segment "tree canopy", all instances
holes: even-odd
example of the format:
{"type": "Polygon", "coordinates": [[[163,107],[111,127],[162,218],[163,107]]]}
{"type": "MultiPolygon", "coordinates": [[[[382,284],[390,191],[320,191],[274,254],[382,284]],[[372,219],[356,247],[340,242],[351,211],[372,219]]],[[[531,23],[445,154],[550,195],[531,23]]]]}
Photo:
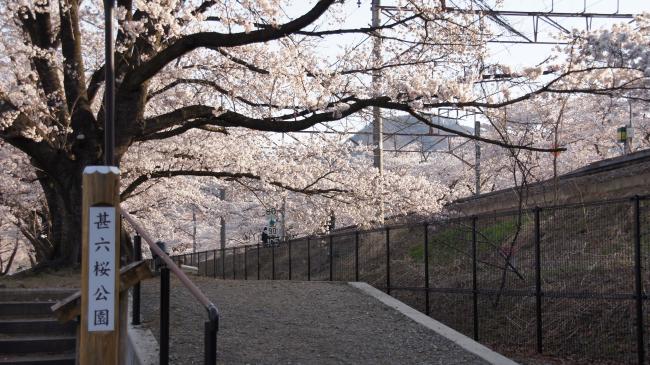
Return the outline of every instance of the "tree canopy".
{"type": "MultiPolygon", "coordinates": [[[[176,176],[202,176],[249,183],[256,181],[288,191],[335,198],[351,192],[345,199],[357,199],[356,210],[373,205],[368,194],[380,194],[392,186],[404,197],[402,205],[394,204],[395,212],[403,212],[408,201],[422,201],[427,209],[435,209],[444,189],[424,184],[418,177],[393,176],[378,184],[376,171],[363,172],[351,162],[336,161],[320,147],[274,151],[275,157],[287,161],[297,156],[309,162],[305,165],[284,163],[268,175],[260,167],[266,156],[255,148],[257,138],[238,128],[267,132],[297,131],[355,116],[365,118],[370,107],[410,115],[423,123],[446,130],[425,115],[439,107],[476,108],[487,113],[524,102],[547,103],[567,95],[584,94],[646,102],[650,61],[648,15],[639,16],[633,24],[618,25],[607,31],[575,32],[564,40],[568,43],[540,66],[519,70],[486,61],[486,42],[491,36],[483,15],[447,12],[440,0],[402,0],[397,11],[386,13],[380,26],[349,27],[344,2],[333,0],[311,1],[302,12],[305,3],[280,0],[246,1],[118,0],[116,48],[116,160],[123,163],[124,198],[135,197],[153,179],[176,176]],[[372,57],[376,47],[381,47],[381,57],[372,57]],[[372,75],[380,73],[379,82],[372,83],[372,75]]],[[[22,161],[22,181],[32,179],[40,185],[44,196],[43,213],[31,219],[40,221],[46,235],[33,238],[34,245],[47,245],[47,259],[69,263],[77,260],[80,237],[80,173],[86,165],[99,163],[103,155],[103,9],[100,1],[56,0],[10,0],[0,10],[0,136],[4,152],[22,161]]],[[[516,130],[494,121],[495,135],[478,138],[483,142],[511,150],[547,152],[563,150],[563,144],[534,138],[512,138],[516,130]]],[[[343,151],[342,157],[351,152],[337,146],[328,151],[343,151]]]]}

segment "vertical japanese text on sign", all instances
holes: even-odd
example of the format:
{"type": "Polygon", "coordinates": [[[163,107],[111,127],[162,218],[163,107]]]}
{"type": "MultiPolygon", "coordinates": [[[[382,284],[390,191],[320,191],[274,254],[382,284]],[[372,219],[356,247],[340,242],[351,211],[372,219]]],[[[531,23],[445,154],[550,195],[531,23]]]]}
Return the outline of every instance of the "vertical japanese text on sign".
{"type": "Polygon", "coordinates": [[[115,285],[115,270],[116,266],[115,259],[115,207],[90,207],[89,218],[89,259],[88,263],[89,267],[88,302],[88,331],[114,331],[115,285]]]}

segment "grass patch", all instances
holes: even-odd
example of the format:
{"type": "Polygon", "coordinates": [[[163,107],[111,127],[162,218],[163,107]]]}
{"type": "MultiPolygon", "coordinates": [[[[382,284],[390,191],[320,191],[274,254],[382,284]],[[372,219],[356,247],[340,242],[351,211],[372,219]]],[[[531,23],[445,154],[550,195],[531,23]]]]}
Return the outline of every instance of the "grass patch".
{"type": "MultiPolygon", "coordinates": [[[[467,253],[472,241],[472,229],[471,224],[464,225],[458,224],[453,224],[448,227],[442,229],[436,232],[429,232],[429,254],[435,253],[438,260],[446,258],[452,260],[454,256],[467,253]]],[[[493,250],[512,239],[519,226],[517,217],[501,220],[488,225],[479,225],[477,228],[477,252],[483,252],[493,250]]],[[[409,250],[409,256],[414,260],[418,262],[422,262],[424,258],[424,249],[423,245],[418,245],[409,250]]],[[[530,221],[529,217],[523,216],[521,220],[521,228],[523,229],[530,221]]]]}

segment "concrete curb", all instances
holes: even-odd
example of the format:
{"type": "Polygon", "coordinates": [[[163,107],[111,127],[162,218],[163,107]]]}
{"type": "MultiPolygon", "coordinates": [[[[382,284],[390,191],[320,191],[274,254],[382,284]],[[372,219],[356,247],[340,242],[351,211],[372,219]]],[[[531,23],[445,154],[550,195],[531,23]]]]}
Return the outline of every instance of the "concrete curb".
{"type": "Polygon", "coordinates": [[[394,298],[384,293],[368,284],[361,282],[348,282],[349,285],[375,298],[386,305],[398,311],[418,323],[430,329],[471,353],[491,364],[498,365],[518,365],[517,363],[494,351],[466,336],[435,320],[394,298]]]}
{"type": "Polygon", "coordinates": [[[159,346],[158,342],[150,329],[147,328],[145,324],[135,325],[131,324],[132,314],[132,308],[133,299],[131,293],[129,293],[128,303],[127,318],[128,323],[127,328],[127,335],[128,339],[127,348],[127,363],[124,365],[158,365],[159,361],[159,346]]]}
{"type": "Polygon", "coordinates": [[[150,330],[141,325],[136,326],[129,324],[128,331],[128,354],[127,359],[129,365],[157,365],[159,358],[159,346],[154,336],[150,330]]]}
{"type": "Polygon", "coordinates": [[[198,275],[199,271],[198,267],[194,266],[185,265],[181,265],[181,269],[186,273],[196,275],[198,275]]]}

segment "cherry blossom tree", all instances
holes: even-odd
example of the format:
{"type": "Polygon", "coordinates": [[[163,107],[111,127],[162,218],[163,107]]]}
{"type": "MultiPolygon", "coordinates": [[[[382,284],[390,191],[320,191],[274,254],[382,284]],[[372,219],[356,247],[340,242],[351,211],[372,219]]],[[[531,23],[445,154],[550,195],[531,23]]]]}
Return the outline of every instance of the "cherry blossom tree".
{"type": "Polygon", "coordinates": [[[385,215],[394,216],[410,213],[432,214],[440,210],[450,190],[443,184],[416,173],[408,173],[400,169],[390,169],[380,176],[377,169],[367,168],[371,163],[371,154],[367,146],[353,147],[339,137],[321,136],[320,143],[297,142],[276,146],[272,135],[244,129],[231,129],[228,135],[205,135],[201,132],[193,131],[170,138],[171,143],[161,144],[149,142],[132,147],[123,160],[124,165],[130,167],[123,173],[126,183],[122,193],[125,207],[144,219],[148,226],[170,240],[187,242],[190,237],[189,222],[173,218],[191,216],[191,209],[198,209],[204,217],[204,226],[224,213],[234,231],[229,234],[231,242],[252,242],[265,224],[265,209],[285,206],[288,228],[292,234],[310,234],[323,231],[326,220],[334,213],[339,225],[358,225],[365,226],[377,223],[380,206],[379,201],[383,199],[385,215]],[[228,190],[228,199],[221,202],[217,192],[220,187],[228,190]]]}
{"type": "MultiPolygon", "coordinates": [[[[142,1],[118,0],[116,50],[116,159],[127,172],[123,197],[136,196],[142,180],[174,176],[207,176],[236,181],[253,182],[313,196],[340,193],[349,190],[323,178],[345,173],[345,169],[313,172],[290,165],[271,178],[254,166],[263,155],[253,154],[250,160],[200,164],[201,158],[182,168],[144,164],[140,169],[126,164],[137,148],[159,149],[170,161],[212,154],[214,144],[241,137],[236,127],[268,132],[298,131],[360,113],[367,108],[376,107],[412,115],[423,123],[433,125],[421,112],[447,106],[494,109],[550,94],[586,93],[611,94],[646,102],[648,68],[648,16],[639,17],[635,25],[621,25],[607,32],[574,35],[562,56],[539,68],[516,70],[485,63],[487,31],[482,16],[444,12],[439,0],[400,1],[405,11],[392,12],[379,27],[346,27],[345,2],[333,0],[310,1],[307,10],[296,15],[290,1],[189,1],[167,0],[142,1]],[[485,84],[487,73],[505,75],[500,90],[485,84]],[[374,40],[381,42],[382,58],[371,58],[374,40]],[[199,139],[212,140],[201,150],[192,148],[199,139]],[[371,85],[371,74],[381,71],[381,82],[371,85]],[[176,137],[184,138],[187,143],[173,147],[176,137]]],[[[103,155],[103,10],[99,1],[58,0],[9,0],[0,10],[0,75],[0,138],[24,154],[43,193],[49,242],[54,246],[52,259],[68,264],[77,260],[80,240],[81,172],[85,166],[99,163],[103,155]]],[[[366,204],[347,204],[360,212],[372,203],[373,187],[397,184],[416,193],[420,183],[405,177],[376,183],[376,172],[358,174],[356,197],[367,196],[366,204]]],[[[481,139],[484,143],[530,151],[551,151],[559,148],[546,142],[519,144],[501,136],[481,139]]],[[[294,152],[277,151],[278,157],[291,156],[294,152]]]]}

